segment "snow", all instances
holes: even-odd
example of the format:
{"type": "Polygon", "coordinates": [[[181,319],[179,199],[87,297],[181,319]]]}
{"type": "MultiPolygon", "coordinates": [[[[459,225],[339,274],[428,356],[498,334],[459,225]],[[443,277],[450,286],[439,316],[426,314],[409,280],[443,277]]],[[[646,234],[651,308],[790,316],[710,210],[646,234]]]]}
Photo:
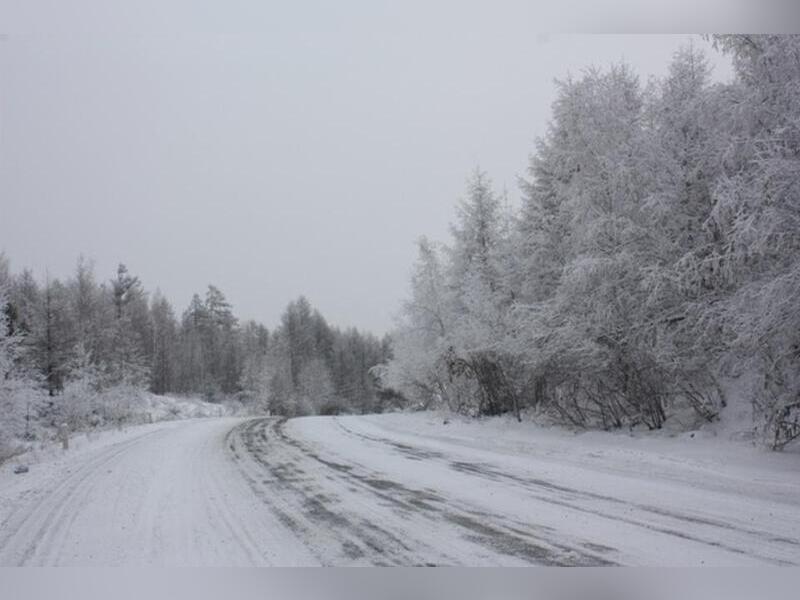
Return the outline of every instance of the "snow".
{"type": "Polygon", "coordinates": [[[225,434],[242,420],[232,418],[164,422],[131,428],[125,432],[107,432],[75,451],[70,450],[58,458],[38,464],[25,476],[13,475],[5,465],[0,476],[0,505],[4,519],[0,528],[0,565],[127,566],[233,565],[272,564],[280,551],[282,564],[307,563],[310,555],[289,536],[281,538],[283,529],[269,513],[258,510],[260,504],[223,451],[225,434]]]}
{"type": "Polygon", "coordinates": [[[149,413],[154,421],[185,418],[213,417],[230,415],[231,411],[227,406],[217,403],[211,403],[192,397],[170,396],[158,395],[150,393],[144,393],[140,412],[149,413]]]}
{"type": "Polygon", "coordinates": [[[530,529],[552,529],[541,539],[554,539],[576,547],[607,546],[614,548],[602,557],[627,565],[720,565],[797,563],[800,558],[800,456],[774,453],[718,438],[640,437],[601,432],[572,433],[504,419],[488,419],[481,422],[450,417],[447,426],[439,414],[419,413],[337,418],[336,429],[326,419],[312,418],[290,421],[287,430],[333,460],[357,464],[388,475],[398,484],[431,489],[468,510],[485,513],[491,522],[518,522],[530,529]],[[434,458],[413,459],[413,454],[434,458]]]}
{"type": "Polygon", "coordinates": [[[11,463],[0,466],[0,565],[398,565],[433,564],[474,565],[763,565],[800,563],[800,457],[792,453],[771,453],[718,436],[634,436],[618,433],[577,433],[499,418],[476,421],[450,417],[447,425],[436,412],[290,419],[225,417],[168,421],[76,438],[68,451],[39,456],[28,474],[14,476],[11,463]]]}

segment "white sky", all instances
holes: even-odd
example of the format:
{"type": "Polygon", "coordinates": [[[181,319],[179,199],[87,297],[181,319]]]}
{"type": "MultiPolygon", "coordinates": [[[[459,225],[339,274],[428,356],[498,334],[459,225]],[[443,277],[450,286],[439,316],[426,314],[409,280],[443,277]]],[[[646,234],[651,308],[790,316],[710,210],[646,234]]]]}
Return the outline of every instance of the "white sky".
{"type": "MultiPolygon", "coordinates": [[[[593,64],[603,66],[624,58],[645,78],[664,74],[673,51],[690,36],[545,35],[533,33],[524,20],[486,23],[475,10],[454,25],[444,10],[421,19],[376,17],[367,24],[355,14],[276,14],[274,30],[223,35],[210,33],[74,35],[6,35],[0,38],[0,250],[6,250],[15,271],[28,266],[40,275],[68,277],[80,252],[95,259],[98,279],[110,278],[120,260],[152,290],[159,286],[181,314],[194,291],[202,293],[209,282],[221,287],[241,318],[256,318],[272,328],[287,302],[302,293],[333,323],[386,332],[405,295],[418,235],[444,240],[466,177],[477,164],[488,171],[499,190],[506,186],[513,201],[519,197],[515,178],[524,172],[534,139],[544,131],[554,93],[553,79],[593,64]]],[[[718,79],[731,76],[727,59],[708,49],[718,79]]]]}

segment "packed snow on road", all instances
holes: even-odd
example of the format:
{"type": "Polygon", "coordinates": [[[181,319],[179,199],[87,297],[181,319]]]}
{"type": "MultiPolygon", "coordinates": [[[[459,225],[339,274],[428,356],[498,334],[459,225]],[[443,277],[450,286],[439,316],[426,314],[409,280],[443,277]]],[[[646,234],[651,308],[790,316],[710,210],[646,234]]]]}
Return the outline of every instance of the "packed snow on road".
{"type": "Polygon", "coordinates": [[[12,460],[0,468],[0,565],[800,565],[800,476],[796,453],[769,453],[739,442],[688,436],[639,438],[619,433],[575,433],[501,419],[476,422],[451,418],[447,424],[435,412],[362,416],[282,418],[210,418],[156,423],[76,439],[69,450],[28,459],[30,472],[14,475],[12,460]]]}

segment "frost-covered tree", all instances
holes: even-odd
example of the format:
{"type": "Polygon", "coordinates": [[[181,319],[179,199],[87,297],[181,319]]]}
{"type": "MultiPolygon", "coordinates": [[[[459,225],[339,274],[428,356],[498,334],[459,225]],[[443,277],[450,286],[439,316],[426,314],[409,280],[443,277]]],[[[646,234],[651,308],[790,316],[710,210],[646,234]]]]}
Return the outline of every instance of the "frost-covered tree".
{"type": "Polygon", "coordinates": [[[88,426],[96,426],[102,423],[107,416],[107,407],[101,394],[102,390],[102,381],[101,372],[94,362],[89,351],[82,342],[78,342],[73,352],[73,356],[68,374],[65,381],[62,393],[57,397],[55,404],[55,417],[58,424],[65,423],[73,431],[82,429],[88,426]]]}
{"type": "Polygon", "coordinates": [[[38,309],[31,338],[31,350],[46,384],[48,395],[52,397],[61,391],[67,373],[72,351],[75,341],[74,323],[71,318],[66,287],[58,280],[51,280],[48,277],[40,295],[38,309]]]}
{"type": "Polygon", "coordinates": [[[269,348],[270,337],[269,332],[265,326],[254,321],[246,321],[239,332],[239,341],[241,348],[242,362],[239,386],[245,394],[251,397],[261,405],[266,405],[267,399],[264,384],[264,379],[263,375],[266,368],[265,362],[269,348]]]}
{"type": "Polygon", "coordinates": [[[208,285],[205,301],[205,320],[202,327],[204,347],[205,369],[216,387],[223,393],[230,393],[236,391],[240,375],[238,365],[236,342],[236,333],[237,321],[233,314],[231,306],[222,292],[216,286],[208,285]]]}
{"type": "Polygon", "coordinates": [[[157,289],[151,301],[150,311],[152,326],[152,356],[150,389],[157,394],[162,394],[176,389],[177,381],[177,368],[178,330],[177,321],[172,307],[166,298],[157,289]]]}
{"type": "Polygon", "coordinates": [[[373,376],[370,373],[370,369],[384,361],[383,349],[379,340],[372,335],[363,333],[354,328],[348,328],[343,331],[331,327],[331,350],[329,355],[324,350],[319,356],[325,360],[334,388],[334,396],[328,399],[327,407],[320,407],[326,412],[337,412],[347,409],[360,413],[381,412],[380,400],[373,376]]]}
{"type": "MultiPolygon", "coordinates": [[[[13,372],[18,355],[19,338],[11,333],[11,325],[7,310],[9,305],[6,298],[7,274],[0,271],[3,280],[0,280],[0,410],[3,416],[2,423],[0,427],[0,458],[4,458],[3,454],[9,452],[8,444],[13,435],[19,433],[20,427],[19,418],[22,412],[16,401],[16,391],[14,386],[9,383],[13,380],[13,372]]],[[[4,257],[0,254],[0,270],[4,267],[3,261],[4,257]]]]}
{"type": "Polygon", "coordinates": [[[467,183],[467,195],[457,206],[457,219],[452,228],[453,245],[449,250],[447,278],[454,325],[448,336],[448,350],[445,359],[451,376],[474,380],[478,390],[476,411],[481,414],[497,414],[513,409],[518,413],[519,391],[514,383],[518,369],[517,360],[502,347],[509,325],[509,310],[514,297],[508,274],[512,252],[509,246],[509,219],[486,174],[476,169],[467,183]]]}
{"type": "Polygon", "coordinates": [[[35,329],[40,308],[40,287],[33,274],[30,270],[26,269],[10,280],[8,290],[8,307],[7,312],[12,330],[25,335],[25,343],[32,343],[33,339],[30,335],[35,329]]]}
{"type": "Polygon", "coordinates": [[[177,378],[180,391],[203,393],[209,400],[215,400],[222,394],[232,394],[239,390],[241,371],[241,360],[238,337],[238,322],[234,315],[230,304],[220,289],[209,284],[204,301],[198,294],[194,295],[182,318],[179,336],[177,378]]]}
{"type": "Polygon", "coordinates": [[[147,306],[146,295],[138,278],[130,275],[125,265],[119,264],[116,277],[110,281],[111,289],[111,298],[114,309],[114,318],[109,330],[105,334],[110,343],[104,363],[106,384],[112,386],[120,385],[135,388],[143,388],[150,376],[146,350],[147,345],[141,329],[147,321],[147,306]]]}
{"type": "Polygon", "coordinates": [[[261,377],[263,384],[263,391],[266,398],[266,403],[271,414],[278,415],[294,416],[298,413],[296,389],[292,376],[290,350],[289,343],[283,330],[279,328],[273,335],[267,355],[263,364],[263,373],[261,377]]]}
{"type": "Polygon", "coordinates": [[[448,349],[448,335],[453,325],[449,294],[446,285],[440,253],[433,244],[423,237],[418,242],[418,257],[411,276],[410,297],[404,304],[403,311],[392,339],[393,359],[379,373],[384,386],[402,393],[413,404],[420,407],[429,407],[441,402],[455,409],[459,409],[462,402],[472,402],[468,394],[460,394],[452,383],[445,361],[448,349]]]}
{"type": "Polygon", "coordinates": [[[644,258],[646,265],[644,284],[647,296],[638,336],[650,340],[654,359],[661,369],[673,398],[685,399],[704,419],[714,419],[725,402],[717,380],[721,337],[712,317],[722,296],[715,271],[720,243],[719,231],[710,221],[714,188],[721,175],[723,150],[727,139],[724,120],[720,109],[726,102],[725,87],[709,83],[711,72],[704,54],[690,43],[674,54],[667,78],[651,87],[646,110],[645,132],[648,137],[642,168],[652,174],[650,194],[646,200],[652,244],[644,258]]]}
{"type": "Polygon", "coordinates": [[[288,355],[288,365],[292,386],[296,389],[299,383],[300,374],[304,366],[313,356],[315,352],[315,336],[313,318],[313,310],[307,299],[302,296],[295,301],[289,303],[281,319],[281,328],[288,355]]]}
{"type": "Polygon", "coordinates": [[[304,364],[299,375],[296,413],[301,414],[319,414],[334,406],[335,398],[335,390],[328,366],[322,358],[314,358],[304,364]]]}
{"type": "Polygon", "coordinates": [[[303,296],[289,303],[282,316],[280,326],[270,333],[264,358],[247,368],[249,386],[258,389],[258,397],[265,393],[270,412],[274,414],[292,415],[349,412],[369,412],[381,409],[380,391],[370,370],[385,361],[384,349],[379,339],[352,328],[342,331],[329,325],[321,314],[303,296]]]}
{"type": "Polygon", "coordinates": [[[722,243],[717,257],[726,287],[733,290],[726,304],[724,325],[731,336],[729,362],[753,374],[752,399],[763,430],[775,449],[800,436],[800,308],[796,302],[800,288],[800,35],[732,35],[716,37],[716,43],[733,57],[737,80],[730,94],[725,115],[732,128],[726,152],[725,173],[715,190],[711,224],[721,232],[722,243]]]}
{"type": "Polygon", "coordinates": [[[82,256],[78,259],[73,277],[67,284],[70,290],[71,306],[75,323],[77,342],[83,345],[88,352],[102,353],[100,334],[104,320],[100,314],[103,309],[101,292],[95,280],[93,263],[82,256]]]}
{"type": "Polygon", "coordinates": [[[178,391],[185,392],[200,392],[206,387],[207,378],[203,346],[203,331],[207,317],[205,306],[199,295],[194,294],[187,309],[183,312],[179,337],[178,368],[178,391]]]}
{"type": "Polygon", "coordinates": [[[755,414],[775,448],[800,435],[798,314],[793,299],[800,289],[798,205],[798,82],[798,36],[717,36],[716,44],[734,57],[737,79],[729,84],[712,84],[706,59],[692,44],[676,52],[666,77],[643,88],[627,65],[591,70],[559,82],[550,125],[531,157],[520,210],[514,217],[498,217],[497,201],[483,175],[472,178],[465,203],[459,205],[450,250],[443,256],[422,252],[411,281],[411,298],[393,335],[394,358],[377,370],[384,385],[423,405],[437,398],[464,412],[502,412],[513,409],[507,398],[576,425],[661,427],[665,420],[686,410],[713,421],[725,404],[720,378],[739,377],[752,382],[755,414]],[[454,390],[460,388],[470,400],[453,402],[454,390]],[[504,389],[504,401],[486,395],[504,389]]]}
{"type": "MultiPolygon", "coordinates": [[[[0,272],[0,461],[19,451],[20,441],[36,437],[35,421],[42,404],[42,396],[32,372],[21,360],[25,356],[21,345],[21,334],[12,332],[8,310],[9,305],[7,292],[9,285],[8,273],[0,272]]],[[[0,254],[0,270],[3,266],[4,257],[0,254]]]]}
{"type": "Polygon", "coordinates": [[[624,64],[605,71],[589,70],[579,79],[560,81],[549,133],[539,144],[529,170],[534,179],[524,183],[525,200],[518,233],[522,252],[521,300],[516,307],[518,345],[530,369],[535,372],[533,402],[541,402],[547,385],[554,406],[571,422],[597,421],[609,426],[633,419],[658,428],[664,420],[659,370],[650,348],[633,324],[645,320],[643,281],[655,241],[644,203],[653,186],[649,171],[641,167],[648,140],[644,126],[644,97],[636,76],[624,64]]]}

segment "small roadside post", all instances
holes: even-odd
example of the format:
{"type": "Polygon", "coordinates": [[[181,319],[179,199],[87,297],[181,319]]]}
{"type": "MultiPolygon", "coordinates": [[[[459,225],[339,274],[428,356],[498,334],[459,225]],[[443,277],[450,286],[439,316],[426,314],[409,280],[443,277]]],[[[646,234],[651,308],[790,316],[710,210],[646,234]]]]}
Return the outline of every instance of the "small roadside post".
{"type": "Polygon", "coordinates": [[[58,428],[58,435],[61,440],[62,444],[62,449],[66,451],[69,447],[69,432],[68,427],[66,423],[61,423],[58,428]]]}

